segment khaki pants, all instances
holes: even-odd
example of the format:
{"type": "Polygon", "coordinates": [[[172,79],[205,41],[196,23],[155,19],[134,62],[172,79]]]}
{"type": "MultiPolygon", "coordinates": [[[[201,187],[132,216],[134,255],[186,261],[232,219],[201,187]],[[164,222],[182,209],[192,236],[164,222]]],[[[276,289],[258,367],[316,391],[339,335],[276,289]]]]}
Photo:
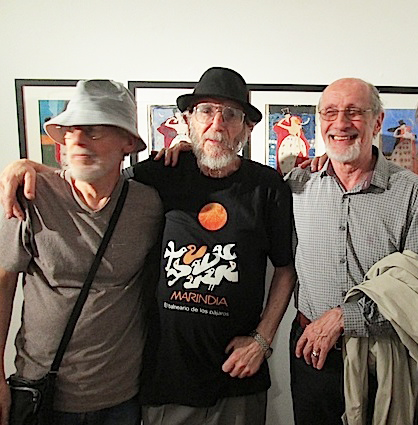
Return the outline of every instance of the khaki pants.
{"type": "Polygon", "coordinates": [[[193,407],[173,404],[169,404],[158,406],[143,406],[142,411],[144,425],[265,425],[267,397],[267,392],[263,392],[252,395],[235,397],[230,397],[219,399],[215,405],[210,407],[193,407]]]}

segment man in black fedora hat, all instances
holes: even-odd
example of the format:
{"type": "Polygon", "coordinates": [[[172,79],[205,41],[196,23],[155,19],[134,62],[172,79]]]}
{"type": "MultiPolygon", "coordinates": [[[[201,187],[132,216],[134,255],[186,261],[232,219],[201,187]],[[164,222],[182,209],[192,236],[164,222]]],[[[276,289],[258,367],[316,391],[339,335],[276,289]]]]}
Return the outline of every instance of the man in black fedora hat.
{"type": "Polygon", "coordinates": [[[249,103],[247,86],[241,75],[230,69],[215,66],[203,74],[193,93],[180,96],[177,103],[189,128],[193,151],[182,155],[176,167],[166,167],[163,161],[146,160],[124,171],[129,177],[156,187],[163,202],[166,220],[162,244],[162,256],[155,308],[144,358],[141,395],[144,425],[210,424],[217,425],[261,425],[265,423],[267,390],[271,384],[266,359],[272,354],[271,343],[289,302],[294,285],[294,276],[291,245],[292,225],[291,195],[288,187],[275,170],[242,157],[238,154],[247,142],[252,129],[262,118],[260,111],[249,103]],[[273,263],[274,270],[264,310],[266,266],[268,258],[273,263]]]}

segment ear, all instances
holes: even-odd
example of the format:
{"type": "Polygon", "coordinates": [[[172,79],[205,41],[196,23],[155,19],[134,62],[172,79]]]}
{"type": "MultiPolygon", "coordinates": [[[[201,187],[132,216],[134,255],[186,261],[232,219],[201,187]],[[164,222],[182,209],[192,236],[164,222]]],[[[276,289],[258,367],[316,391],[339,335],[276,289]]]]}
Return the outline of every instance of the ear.
{"type": "Polygon", "coordinates": [[[246,125],[247,125],[251,133],[253,129],[257,123],[253,122],[248,120],[247,122],[246,120],[246,125]]]}
{"type": "Polygon", "coordinates": [[[137,140],[133,135],[127,134],[127,136],[124,144],[123,145],[123,151],[124,155],[126,155],[132,153],[136,150],[137,146],[137,140]]]}
{"type": "Polygon", "coordinates": [[[382,111],[378,116],[375,122],[373,132],[373,136],[375,137],[380,131],[381,130],[384,117],[384,111],[382,111]]]}
{"type": "Polygon", "coordinates": [[[189,118],[189,114],[185,112],[185,113],[182,114],[182,117],[185,123],[189,126],[190,123],[189,118]]]}

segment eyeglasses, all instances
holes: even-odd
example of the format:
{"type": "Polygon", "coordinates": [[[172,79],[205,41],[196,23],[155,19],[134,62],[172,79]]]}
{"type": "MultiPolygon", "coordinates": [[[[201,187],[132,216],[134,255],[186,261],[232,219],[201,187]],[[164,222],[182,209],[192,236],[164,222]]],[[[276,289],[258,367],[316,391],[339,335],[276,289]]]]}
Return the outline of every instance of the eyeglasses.
{"type": "Polygon", "coordinates": [[[337,119],[339,112],[343,112],[347,120],[354,121],[358,121],[362,119],[364,114],[368,112],[372,111],[372,109],[363,109],[359,108],[349,107],[341,110],[335,109],[323,109],[319,111],[320,117],[326,121],[334,121],[337,119]]]}
{"type": "Polygon", "coordinates": [[[221,112],[224,123],[230,126],[235,127],[240,125],[244,122],[245,113],[241,110],[237,108],[226,106],[219,106],[209,103],[201,103],[194,107],[193,110],[197,121],[203,124],[209,124],[213,122],[216,113],[221,112]]]}
{"type": "Polygon", "coordinates": [[[107,125],[91,125],[69,126],[61,126],[57,125],[55,129],[59,130],[64,139],[65,133],[72,133],[76,130],[81,130],[88,139],[93,140],[97,140],[106,136],[109,134],[109,129],[114,128],[113,126],[107,125]]]}

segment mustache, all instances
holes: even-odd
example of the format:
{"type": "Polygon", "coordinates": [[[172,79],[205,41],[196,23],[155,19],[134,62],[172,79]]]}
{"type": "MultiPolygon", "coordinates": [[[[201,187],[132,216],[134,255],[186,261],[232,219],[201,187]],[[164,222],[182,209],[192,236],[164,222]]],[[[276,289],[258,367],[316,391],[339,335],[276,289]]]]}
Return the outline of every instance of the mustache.
{"type": "Polygon", "coordinates": [[[92,151],[88,149],[84,148],[76,148],[72,150],[71,149],[70,157],[77,155],[85,155],[94,158],[96,157],[96,154],[92,151]]]}
{"type": "Polygon", "coordinates": [[[205,140],[209,139],[222,143],[225,149],[231,150],[231,151],[235,149],[234,142],[230,140],[229,139],[229,138],[225,136],[225,134],[221,132],[217,132],[213,131],[213,132],[209,131],[204,134],[204,136],[205,140]]]}

